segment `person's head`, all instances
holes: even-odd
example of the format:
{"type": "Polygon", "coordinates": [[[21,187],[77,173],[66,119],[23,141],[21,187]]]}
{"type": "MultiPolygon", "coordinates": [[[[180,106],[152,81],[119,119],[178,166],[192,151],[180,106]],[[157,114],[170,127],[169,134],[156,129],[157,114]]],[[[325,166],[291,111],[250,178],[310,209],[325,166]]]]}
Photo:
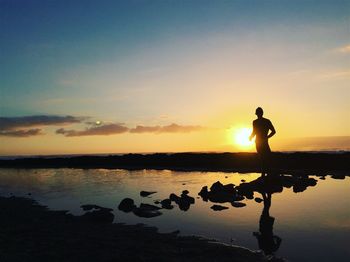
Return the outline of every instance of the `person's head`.
{"type": "Polygon", "coordinates": [[[259,119],[260,118],[263,116],[263,109],[260,107],[258,107],[255,112],[255,113],[259,119]]]}

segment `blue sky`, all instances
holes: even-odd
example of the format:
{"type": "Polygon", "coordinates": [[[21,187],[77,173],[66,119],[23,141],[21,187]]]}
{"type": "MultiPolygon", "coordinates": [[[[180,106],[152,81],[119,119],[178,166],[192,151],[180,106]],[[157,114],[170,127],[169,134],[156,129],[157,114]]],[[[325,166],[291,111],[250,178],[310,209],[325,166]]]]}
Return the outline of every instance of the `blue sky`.
{"type": "MultiPolygon", "coordinates": [[[[230,124],[226,116],[231,114],[234,119],[246,122],[250,115],[245,118],[233,112],[247,113],[258,104],[262,104],[271,111],[277,112],[280,106],[292,117],[293,109],[297,112],[321,113],[334,129],[328,127],[318,135],[349,135],[349,123],[340,123],[347,115],[348,107],[349,53],[346,48],[350,43],[349,21],[350,1],[248,1],[38,1],[0,0],[0,116],[7,117],[45,115],[66,115],[81,116],[133,125],[150,123],[156,125],[175,123],[208,125],[223,128],[230,124]]],[[[296,135],[311,135],[319,131],[305,128],[296,135]]],[[[274,118],[283,119],[282,114],[276,113],[274,118]]],[[[323,119],[317,118],[317,125],[321,124],[323,119]]]]}

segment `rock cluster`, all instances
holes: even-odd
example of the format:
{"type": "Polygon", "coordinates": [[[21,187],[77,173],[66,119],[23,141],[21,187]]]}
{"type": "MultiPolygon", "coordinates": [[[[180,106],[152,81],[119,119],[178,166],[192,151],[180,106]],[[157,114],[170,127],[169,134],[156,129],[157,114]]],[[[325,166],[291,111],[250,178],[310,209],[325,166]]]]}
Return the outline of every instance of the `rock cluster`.
{"type": "Polygon", "coordinates": [[[236,201],[241,201],[245,198],[241,195],[240,195],[236,188],[234,184],[230,184],[224,185],[218,181],[217,181],[210,187],[210,191],[209,191],[207,186],[204,186],[198,194],[199,195],[201,196],[203,200],[207,202],[208,201],[215,203],[231,203],[232,206],[236,207],[240,207],[245,205],[246,204],[242,203],[236,201]]]}
{"type": "Polygon", "coordinates": [[[136,206],[133,199],[129,198],[124,198],[120,203],[118,207],[118,209],[124,212],[129,213],[127,212],[132,212],[137,216],[147,218],[155,217],[163,214],[159,211],[161,208],[157,206],[148,204],[141,203],[139,207],[136,206]]]}

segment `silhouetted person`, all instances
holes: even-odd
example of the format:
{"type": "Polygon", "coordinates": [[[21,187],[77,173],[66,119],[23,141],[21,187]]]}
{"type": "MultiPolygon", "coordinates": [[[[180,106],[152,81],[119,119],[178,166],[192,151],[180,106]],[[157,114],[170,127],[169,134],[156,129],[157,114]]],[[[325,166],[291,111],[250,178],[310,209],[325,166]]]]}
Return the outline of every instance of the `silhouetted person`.
{"type": "Polygon", "coordinates": [[[264,207],[260,218],[259,225],[259,232],[254,232],[253,235],[257,238],[258,242],[259,248],[260,249],[264,251],[265,255],[274,255],[274,252],[276,252],[280,246],[281,242],[281,238],[273,234],[273,226],[275,219],[275,218],[270,216],[269,211],[271,204],[271,193],[262,193],[262,194],[264,201],[264,207]]]}
{"type": "Polygon", "coordinates": [[[276,132],[274,127],[269,119],[263,118],[263,109],[260,107],[258,107],[255,112],[258,118],[257,119],[253,121],[253,130],[250,136],[250,140],[251,140],[255,137],[256,149],[259,156],[261,162],[262,174],[263,176],[266,172],[266,169],[268,160],[270,156],[271,151],[270,147],[268,143],[268,139],[272,137],[276,132]]]}

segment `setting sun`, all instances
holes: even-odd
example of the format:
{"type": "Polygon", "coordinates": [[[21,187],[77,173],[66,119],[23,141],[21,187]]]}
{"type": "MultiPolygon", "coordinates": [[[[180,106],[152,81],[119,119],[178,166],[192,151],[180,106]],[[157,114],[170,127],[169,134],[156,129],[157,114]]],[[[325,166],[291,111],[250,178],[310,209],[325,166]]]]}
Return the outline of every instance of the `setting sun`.
{"type": "Polygon", "coordinates": [[[249,137],[252,131],[251,128],[246,128],[246,127],[244,128],[240,128],[233,131],[233,139],[235,144],[241,147],[248,148],[252,147],[254,143],[253,139],[251,142],[249,139],[249,137]]]}

